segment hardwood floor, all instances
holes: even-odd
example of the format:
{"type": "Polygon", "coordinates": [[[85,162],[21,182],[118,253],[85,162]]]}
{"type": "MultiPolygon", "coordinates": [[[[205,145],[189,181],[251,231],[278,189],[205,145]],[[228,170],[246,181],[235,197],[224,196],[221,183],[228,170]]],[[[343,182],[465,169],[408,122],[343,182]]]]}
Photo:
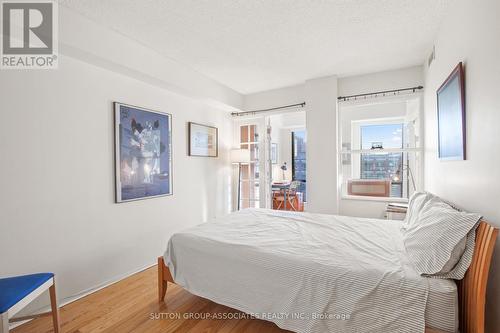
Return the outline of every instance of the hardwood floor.
{"type": "MultiPolygon", "coordinates": [[[[270,322],[254,319],[198,319],[184,318],[191,316],[206,316],[210,314],[220,317],[232,317],[244,315],[240,312],[193,295],[174,284],[169,284],[165,303],[159,303],[157,299],[157,270],[156,266],[123,280],[61,308],[61,316],[62,332],[86,333],[95,332],[113,333],[120,332],[232,332],[286,332],[270,322]]],[[[18,333],[36,333],[53,332],[51,317],[42,317],[16,328],[11,332],[18,333]]]]}

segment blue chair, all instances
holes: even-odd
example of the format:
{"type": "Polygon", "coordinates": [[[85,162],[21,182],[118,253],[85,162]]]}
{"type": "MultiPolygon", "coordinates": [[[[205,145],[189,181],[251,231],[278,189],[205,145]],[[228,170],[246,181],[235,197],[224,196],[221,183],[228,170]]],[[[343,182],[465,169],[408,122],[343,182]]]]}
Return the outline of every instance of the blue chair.
{"type": "Polygon", "coordinates": [[[59,314],[59,308],[57,302],[55,287],[54,273],[40,273],[34,274],[0,279],[0,333],[5,333],[9,332],[9,320],[12,322],[21,321],[42,316],[43,314],[28,316],[10,319],[17,313],[49,288],[52,312],[52,316],[55,333],[60,333],[59,314]]]}

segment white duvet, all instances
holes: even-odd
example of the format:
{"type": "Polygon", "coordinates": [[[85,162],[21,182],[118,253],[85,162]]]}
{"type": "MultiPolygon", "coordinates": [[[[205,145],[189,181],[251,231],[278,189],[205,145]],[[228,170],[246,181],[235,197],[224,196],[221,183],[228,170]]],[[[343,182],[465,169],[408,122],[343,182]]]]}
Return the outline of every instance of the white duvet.
{"type": "Polygon", "coordinates": [[[401,239],[400,224],[393,221],[375,220],[319,214],[285,212],[257,209],[247,209],[229,215],[214,222],[206,223],[173,235],[170,240],[164,257],[175,282],[190,292],[228,306],[276,323],[279,327],[297,332],[425,332],[425,312],[429,286],[428,279],[418,275],[407,260],[401,239]]]}

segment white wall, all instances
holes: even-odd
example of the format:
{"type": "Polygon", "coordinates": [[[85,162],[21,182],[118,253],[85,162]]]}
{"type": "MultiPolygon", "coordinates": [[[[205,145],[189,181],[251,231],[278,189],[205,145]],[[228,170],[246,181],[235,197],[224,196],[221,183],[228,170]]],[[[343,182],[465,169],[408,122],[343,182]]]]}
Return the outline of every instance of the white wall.
{"type": "MultiPolygon", "coordinates": [[[[343,96],[395,89],[418,86],[424,84],[423,70],[422,66],[413,66],[413,67],[355,76],[343,77],[338,78],[338,96],[343,96]]],[[[243,109],[247,111],[299,103],[306,101],[306,83],[247,95],[243,95],[243,109]]]]}
{"type": "Polygon", "coordinates": [[[362,198],[341,199],[339,206],[339,214],[341,215],[361,217],[374,218],[382,219],[385,218],[385,210],[387,203],[386,201],[374,200],[366,199],[362,198]]]}
{"type": "Polygon", "coordinates": [[[422,66],[416,66],[412,67],[362,75],[339,78],[338,89],[338,95],[342,96],[366,93],[404,88],[408,88],[416,86],[423,85],[423,79],[422,66]]]}
{"type": "Polygon", "coordinates": [[[58,70],[2,71],[0,75],[0,122],[3,126],[0,135],[1,155],[0,190],[0,277],[44,271],[56,272],[58,279],[59,298],[66,298],[120,277],[154,263],[157,257],[163,254],[170,235],[177,231],[229,212],[231,203],[230,163],[227,155],[232,141],[232,122],[226,113],[201,102],[165,90],[162,84],[155,85],[124,74],[112,67],[109,71],[104,64],[95,65],[61,54],[58,70]],[[164,197],[119,204],[114,203],[114,132],[112,101],[117,101],[171,113],[173,118],[173,195],[164,197]],[[216,125],[219,129],[219,158],[187,157],[187,121],[216,125]]]}
{"type": "Polygon", "coordinates": [[[282,181],[283,178],[282,173],[280,167],[286,158],[285,149],[284,145],[283,147],[281,130],[282,126],[282,115],[273,115],[269,117],[269,123],[271,127],[271,143],[277,144],[277,163],[271,165],[271,182],[282,181]]]}
{"type": "Polygon", "coordinates": [[[234,90],[217,82],[185,65],[172,60],[117,32],[100,25],[75,12],[60,4],[59,9],[59,52],[70,57],[132,77],[140,80],[201,101],[215,107],[232,111],[237,111],[243,107],[243,96],[234,90]]]}
{"type": "Polygon", "coordinates": [[[337,151],[336,147],[337,137],[337,77],[333,76],[329,77],[310,80],[305,82],[306,110],[307,152],[306,156],[307,160],[307,168],[306,172],[307,182],[307,211],[321,213],[327,213],[334,214],[338,213],[337,164],[337,151]]]}
{"type": "Polygon", "coordinates": [[[304,84],[288,87],[250,94],[243,96],[243,109],[247,111],[269,108],[280,106],[295,104],[301,103],[305,101],[305,95],[304,84]]]}
{"type": "MultiPolygon", "coordinates": [[[[443,24],[435,42],[436,58],[426,73],[425,116],[425,188],[455,203],[465,209],[483,214],[486,220],[500,227],[500,176],[499,172],[500,160],[500,133],[499,129],[500,119],[500,100],[499,96],[500,78],[500,43],[499,39],[500,25],[498,18],[500,11],[500,2],[496,0],[483,0],[477,1],[459,0],[453,7],[443,24]],[[437,139],[436,90],[460,60],[465,63],[466,97],[467,161],[439,161],[437,157],[437,139]]],[[[487,297],[487,332],[498,332],[500,325],[500,240],[497,244],[493,257],[493,265],[489,281],[487,297]]]]}
{"type": "MultiPolygon", "coordinates": [[[[279,147],[280,155],[279,162],[277,166],[277,170],[276,174],[279,180],[284,181],[282,180],[291,181],[292,179],[292,146],[291,148],[292,142],[292,128],[279,128],[280,136],[279,147]],[[280,168],[286,161],[287,169],[284,173],[286,179],[283,179],[283,172],[280,168]]],[[[305,128],[305,122],[302,126],[305,128]]],[[[273,178],[274,176],[274,171],[275,167],[273,170],[273,178]]]]}

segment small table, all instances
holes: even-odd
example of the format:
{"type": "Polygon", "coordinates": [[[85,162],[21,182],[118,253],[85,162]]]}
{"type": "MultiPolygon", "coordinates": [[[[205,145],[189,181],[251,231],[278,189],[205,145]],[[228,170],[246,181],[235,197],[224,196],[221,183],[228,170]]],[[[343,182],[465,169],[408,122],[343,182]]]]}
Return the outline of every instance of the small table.
{"type": "Polygon", "coordinates": [[[391,220],[403,220],[405,219],[408,207],[408,204],[404,203],[388,203],[386,207],[385,214],[386,219],[391,220]]]}

